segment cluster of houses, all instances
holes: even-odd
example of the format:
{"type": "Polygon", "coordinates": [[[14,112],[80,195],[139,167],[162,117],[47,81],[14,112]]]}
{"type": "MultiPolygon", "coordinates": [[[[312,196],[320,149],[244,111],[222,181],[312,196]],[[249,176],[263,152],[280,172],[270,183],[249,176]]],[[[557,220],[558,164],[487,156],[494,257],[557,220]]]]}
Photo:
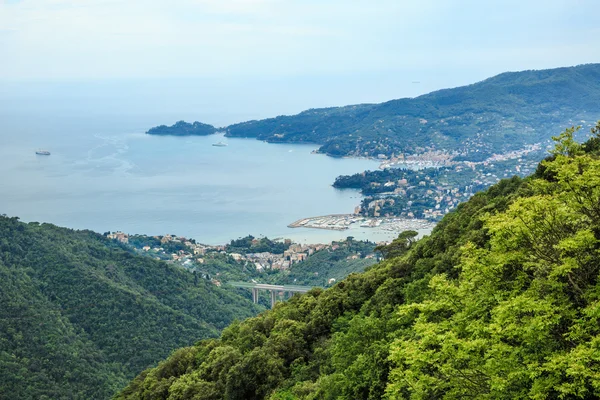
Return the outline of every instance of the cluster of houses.
{"type": "MultiPolygon", "coordinates": [[[[227,246],[221,245],[214,246],[196,243],[190,239],[167,234],[163,236],[152,236],[155,242],[160,241],[161,246],[155,246],[145,245],[138,250],[152,254],[157,258],[173,261],[185,267],[192,268],[199,264],[204,264],[208,255],[217,253],[229,256],[236,261],[252,263],[258,271],[275,270],[287,270],[293,265],[304,261],[316,252],[326,249],[334,251],[341,246],[335,242],[328,244],[296,244],[287,239],[285,243],[290,246],[281,255],[269,252],[249,253],[244,254],[228,251],[227,246]],[[167,244],[178,244],[178,250],[169,253],[165,248],[174,246],[167,246],[167,244]]],[[[118,240],[123,243],[128,243],[128,235],[122,232],[116,232],[107,234],[108,239],[118,240]]],[[[374,258],[375,254],[369,254],[365,258],[374,258]]],[[[358,255],[352,255],[347,258],[358,258],[358,255]]]]}
{"type": "MultiPolygon", "coordinates": [[[[459,187],[453,187],[447,184],[442,184],[427,176],[417,183],[409,183],[406,179],[384,182],[370,182],[373,188],[378,188],[379,198],[371,202],[366,210],[359,207],[355,210],[356,214],[365,214],[375,217],[381,217],[393,215],[411,218],[424,218],[432,220],[439,220],[442,216],[473,195],[476,191],[481,190],[497,182],[503,178],[508,178],[514,175],[526,175],[532,172],[542,156],[543,144],[537,143],[526,145],[520,149],[492,155],[482,161],[475,162],[467,161],[453,161],[454,156],[484,151],[486,147],[479,136],[471,141],[466,141],[462,152],[457,151],[451,152],[430,149],[419,154],[407,155],[393,155],[389,158],[384,156],[379,157],[382,161],[379,169],[392,168],[420,169],[430,167],[453,167],[447,174],[459,174],[469,172],[467,186],[459,187]],[[419,207],[415,208],[410,200],[401,214],[397,207],[393,207],[393,199],[398,197],[415,200],[419,200],[419,207]],[[471,178],[474,171],[475,179],[471,178]],[[392,214],[387,212],[393,209],[392,214]],[[381,187],[386,188],[383,192],[381,187]]],[[[427,124],[427,120],[421,120],[421,124],[427,124]]],[[[451,179],[455,182],[461,179],[451,179]]],[[[443,119],[439,123],[446,123],[443,119]]]]}
{"type": "Polygon", "coordinates": [[[390,168],[401,168],[418,169],[436,167],[449,166],[453,164],[452,159],[458,153],[436,150],[428,150],[422,153],[409,155],[403,154],[397,155],[393,154],[388,158],[387,156],[380,154],[377,158],[382,161],[379,167],[381,169],[390,168]]]}
{"type": "Polygon", "coordinates": [[[111,233],[110,232],[107,236],[108,239],[116,240],[122,243],[127,244],[129,241],[129,235],[125,233],[118,231],[117,232],[111,233]]]}
{"type": "Polygon", "coordinates": [[[367,205],[367,214],[374,217],[379,217],[388,216],[386,210],[394,206],[397,200],[394,196],[399,196],[408,200],[402,212],[396,215],[408,218],[423,218],[433,220],[437,220],[454,208],[460,203],[468,199],[474,194],[475,185],[467,185],[463,187],[454,187],[438,183],[432,178],[428,176],[424,176],[423,180],[419,181],[417,185],[409,186],[407,179],[401,179],[384,183],[383,186],[390,188],[390,192],[385,192],[380,194],[390,196],[372,200],[367,205]],[[417,204],[414,200],[420,200],[417,204]],[[414,206],[418,204],[418,209],[414,206]],[[423,207],[424,202],[427,206],[423,207]]]}
{"type": "Polygon", "coordinates": [[[262,271],[271,269],[280,270],[287,270],[294,264],[304,261],[311,255],[318,251],[328,248],[335,250],[337,249],[338,245],[329,245],[321,244],[311,245],[291,244],[288,249],[281,254],[276,254],[268,252],[242,254],[234,253],[228,254],[237,260],[246,260],[254,264],[254,265],[258,271],[262,271]]]}
{"type": "Polygon", "coordinates": [[[533,172],[538,162],[537,158],[521,158],[531,153],[539,152],[541,148],[540,144],[534,144],[526,147],[525,149],[504,154],[497,154],[482,162],[468,162],[454,163],[452,170],[448,171],[448,175],[454,174],[452,181],[464,181],[463,185],[457,185],[450,183],[442,183],[440,178],[425,175],[420,181],[411,183],[406,179],[391,180],[385,183],[371,182],[372,187],[386,187],[385,191],[379,193],[378,197],[369,202],[365,210],[358,208],[354,212],[363,213],[375,217],[385,217],[389,208],[393,207],[398,198],[408,199],[407,203],[402,212],[398,213],[397,208],[393,214],[401,217],[412,218],[424,218],[430,220],[437,220],[463,202],[469,199],[474,193],[491,185],[503,178],[507,178],[517,175],[523,176],[533,172]]]}

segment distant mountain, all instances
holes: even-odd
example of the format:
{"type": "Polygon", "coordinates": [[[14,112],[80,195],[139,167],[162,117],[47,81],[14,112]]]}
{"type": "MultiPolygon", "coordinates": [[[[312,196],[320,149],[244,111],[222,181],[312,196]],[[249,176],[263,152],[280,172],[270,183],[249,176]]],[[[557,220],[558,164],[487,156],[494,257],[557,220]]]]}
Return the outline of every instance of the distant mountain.
{"type": "Polygon", "coordinates": [[[600,102],[600,63],[580,66],[536,71],[508,72],[471,85],[438,91],[414,98],[406,98],[378,104],[365,104],[342,107],[306,110],[300,114],[234,124],[226,128],[228,137],[253,137],[271,142],[305,142],[323,144],[318,151],[334,156],[369,156],[418,153],[428,150],[456,151],[467,159],[477,151],[477,156],[519,148],[524,145],[545,139],[565,126],[579,123],[582,119],[596,121],[600,116],[597,106],[600,102]]]}
{"type": "Polygon", "coordinates": [[[182,136],[197,135],[202,136],[214,134],[218,131],[214,126],[198,122],[188,123],[184,121],[179,121],[171,126],[161,125],[150,129],[145,133],[153,135],[167,135],[182,136]]]}
{"type": "MultiPolygon", "coordinates": [[[[594,122],[600,118],[597,106],[600,102],[600,64],[588,64],[574,67],[504,73],[471,85],[437,91],[419,97],[394,100],[379,104],[365,104],[308,110],[296,115],[239,123],[224,128],[228,137],[252,137],[270,142],[315,143],[321,145],[319,152],[334,156],[367,156],[413,154],[431,150],[443,150],[454,153],[463,160],[480,161],[495,153],[518,149],[525,145],[547,140],[551,134],[569,125],[577,125],[582,120],[594,122]]],[[[172,128],[160,127],[151,129],[149,133],[172,134],[196,134],[189,130],[178,129],[171,133],[172,128]]]]}
{"type": "Polygon", "coordinates": [[[125,385],[128,379],[165,357],[175,348],[192,344],[199,339],[215,336],[234,319],[242,319],[255,314],[261,309],[246,299],[224,290],[176,266],[135,254],[123,245],[90,231],[76,231],[45,224],[19,222],[17,218],[0,217],[0,399],[106,399],[125,385]]]}

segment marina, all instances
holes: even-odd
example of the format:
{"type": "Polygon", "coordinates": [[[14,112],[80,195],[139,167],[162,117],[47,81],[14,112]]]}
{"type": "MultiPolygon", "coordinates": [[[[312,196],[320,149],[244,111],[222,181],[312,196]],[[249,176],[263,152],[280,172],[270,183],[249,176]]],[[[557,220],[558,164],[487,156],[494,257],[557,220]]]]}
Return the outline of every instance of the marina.
{"type": "Polygon", "coordinates": [[[296,221],[288,225],[289,228],[297,228],[301,227],[334,230],[347,230],[351,224],[359,221],[360,218],[352,214],[334,214],[330,215],[306,218],[296,221]]]}
{"type": "Polygon", "coordinates": [[[436,223],[423,219],[419,219],[392,217],[382,218],[369,218],[353,214],[333,214],[329,215],[305,218],[298,220],[288,225],[289,228],[310,228],[340,231],[347,230],[354,226],[359,226],[362,228],[379,228],[386,231],[395,232],[401,232],[407,230],[429,230],[433,228],[436,223]]]}

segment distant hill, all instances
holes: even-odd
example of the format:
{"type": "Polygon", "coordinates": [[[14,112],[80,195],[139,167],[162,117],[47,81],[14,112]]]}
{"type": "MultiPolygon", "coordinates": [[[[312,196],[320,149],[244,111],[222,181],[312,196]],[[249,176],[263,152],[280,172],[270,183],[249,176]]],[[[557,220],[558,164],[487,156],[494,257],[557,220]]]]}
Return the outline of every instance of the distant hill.
{"type": "MultiPolygon", "coordinates": [[[[471,85],[436,91],[419,97],[394,100],[379,104],[365,104],[307,110],[296,115],[243,122],[222,128],[228,137],[252,137],[270,142],[314,143],[321,145],[319,152],[334,156],[367,156],[413,154],[431,150],[443,150],[456,153],[463,160],[479,161],[495,153],[518,149],[524,145],[547,140],[551,134],[567,126],[580,124],[581,120],[596,122],[600,117],[597,106],[600,102],[600,64],[588,64],[572,67],[504,73],[471,85]]],[[[164,128],[159,131],[169,134],[164,128]]]]}
{"type": "Polygon", "coordinates": [[[0,216],[0,399],[106,399],[125,385],[128,379],[165,357],[175,348],[193,344],[196,340],[215,336],[233,320],[252,316],[261,309],[246,299],[224,290],[176,266],[138,255],[120,244],[91,231],[74,231],[49,224],[23,223],[16,218],[0,216]]]}
{"type": "Polygon", "coordinates": [[[228,137],[253,137],[271,142],[306,142],[322,144],[319,151],[334,156],[369,156],[418,153],[427,150],[441,150],[456,151],[467,157],[476,151],[488,154],[519,148],[524,145],[545,139],[562,127],[578,123],[583,119],[594,122],[600,118],[597,106],[600,102],[600,63],[580,66],[536,71],[508,72],[471,85],[438,91],[414,98],[406,98],[378,104],[365,104],[342,107],[306,110],[300,114],[234,124],[226,128],[228,137]]]}
{"type": "Polygon", "coordinates": [[[150,129],[145,133],[153,135],[167,135],[182,136],[197,135],[202,136],[214,134],[218,131],[214,126],[198,122],[188,123],[184,121],[179,121],[171,126],[161,125],[150,129]]]}

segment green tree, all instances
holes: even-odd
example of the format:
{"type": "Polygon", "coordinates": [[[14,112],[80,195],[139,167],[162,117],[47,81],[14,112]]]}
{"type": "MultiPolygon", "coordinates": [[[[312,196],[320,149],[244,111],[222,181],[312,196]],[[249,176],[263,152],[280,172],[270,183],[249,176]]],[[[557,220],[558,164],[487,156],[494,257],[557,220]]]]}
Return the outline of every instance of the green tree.
{"type": "Polygon", "coordinates": [[[398,237],[388,245],[382,246],[377,246],[374,250],[381,252],[385,258],[391,258],[400,256],[406,253],[414,243],[418,234],[418,232],[411,230],[401,232],[398,237]]]}
{"type": "Polygon", "coordinates": [[[456,398],[470,397],[483,398],[587,398],[600,396],[600,368],[593,360],[600,355],[600,324],[597,297],[600,215],[598,211],[600,191],[600,161],[595,156],[583,153],[580,146],[572,140],[573,128],[558,136],[553,159],[544,162],[546,168],[554,174],[555,182],[537,178],[527,184],[526,195],[513,202],[506,212],[488,216],[483,220],[491,236],[489,247],[478,247],[471,244],[463,247],[459,280],[452,280],[444,275],[433,276],[429,284],[431,291],[426,301],[400,306],[397,322],[410,328],[411,334],[401,336],[393,342],[390,358],[395,364],[387,395],[392,398],[418,398],[433,397],[456,398]]]}

